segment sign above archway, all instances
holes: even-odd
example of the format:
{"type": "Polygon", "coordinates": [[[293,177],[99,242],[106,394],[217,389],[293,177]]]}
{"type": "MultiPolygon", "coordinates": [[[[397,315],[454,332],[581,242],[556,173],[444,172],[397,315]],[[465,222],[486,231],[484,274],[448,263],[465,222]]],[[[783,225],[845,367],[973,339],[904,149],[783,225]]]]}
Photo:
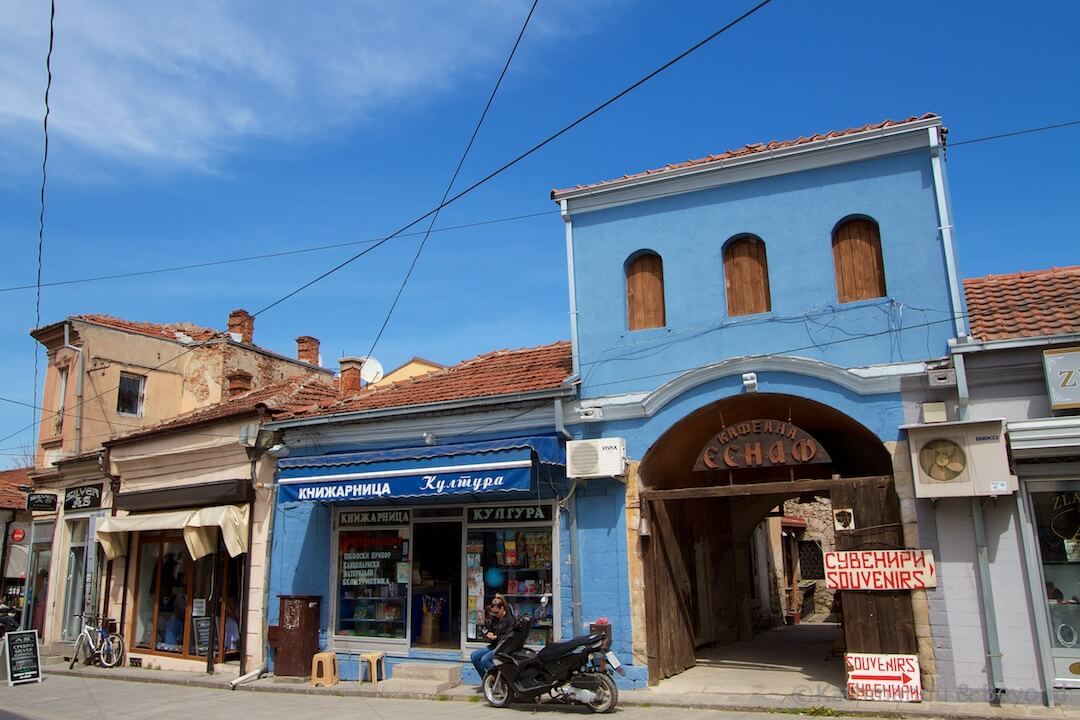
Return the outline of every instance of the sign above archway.
{"type": "Polygon", "coordinates": [[[698,455],[694,470],[701,471],[778,467],[832,462],[830,456],[817,440],[800,428],[791,423],[772,419],[755,419],[739,422],[725,428],[711,439],[698,455]]]}

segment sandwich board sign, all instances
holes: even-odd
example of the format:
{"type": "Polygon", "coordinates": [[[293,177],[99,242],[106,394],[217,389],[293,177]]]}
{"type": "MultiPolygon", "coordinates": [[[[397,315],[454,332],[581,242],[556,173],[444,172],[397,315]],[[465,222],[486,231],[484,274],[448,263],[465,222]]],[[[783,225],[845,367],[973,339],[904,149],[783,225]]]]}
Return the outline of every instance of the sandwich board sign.
{"type": "Polygon", "coordinates": [[[846,688],[848,699],[859,700],[895,702],[922,702],[922,691],[918,657],[914,655],[900,655],[847,653],[844,657],[847,676],[846,688]]]}
{"type": "Polygon", "coordinates": [[[3,643],[0,647],[0,651],[4,656],[4,664],[7,674],[8,687],[18,684],[34,682],[41,682],[42,676],[38,647],[38,635],[36,629],[27,631],[11,631],[5,634],[3,643]]]}

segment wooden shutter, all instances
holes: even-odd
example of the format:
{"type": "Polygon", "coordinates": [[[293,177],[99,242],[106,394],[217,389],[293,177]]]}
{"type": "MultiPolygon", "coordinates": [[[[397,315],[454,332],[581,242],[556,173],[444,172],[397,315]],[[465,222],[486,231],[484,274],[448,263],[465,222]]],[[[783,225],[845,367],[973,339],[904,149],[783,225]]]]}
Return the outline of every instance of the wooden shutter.
{"type": "Polygon", "coordinates": [[[626,281],[628,324],[629,330],[662,327],[666,324],[665,314],[663,268],[660,256],[654,253],[645,253],[635,258],[628,264],[626,272],[626,281]]]}
{"type": "Polygon", "coordinates": [[[730,241],[725,247],[723,255],[728,315],[734,316],[768,312],[771,308],[771,304],[765,243],[757,237],[747,236],[730,241]]]}
{"type": "Polygon", "coordinates": [[[869,219],[856,218],[845,222],[835,229],[832,243],[838,298],[840,303],[883,297],[886,293],[880,236],[877,224],[869,219]]]}

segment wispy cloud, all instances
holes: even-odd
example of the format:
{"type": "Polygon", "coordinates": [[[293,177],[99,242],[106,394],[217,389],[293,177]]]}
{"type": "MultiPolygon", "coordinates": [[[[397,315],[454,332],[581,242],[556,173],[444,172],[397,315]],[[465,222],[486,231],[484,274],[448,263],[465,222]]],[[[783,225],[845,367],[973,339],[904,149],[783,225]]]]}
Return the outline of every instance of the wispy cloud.
{"type": "MultiPolygon", "coordinates": [[[[192,0],[177,4],[131,0],[105,3],[74,0],[58,4],[50,128],[61,139],[96,154],[131,161],[213,168],[220,157],[252,138],[305,139],[385,112],[388,106],[422,102],[449,90],[485,61],[494,61],[506,51],[528,3],[497,0],[390,2],[376,0],[342,3],[325,0],[306,3],[192,0]]],[[[48,2],[0,1],[0,146],[0,158],[39,152],[48,29],[48,2]]],[[[576,10],[570,3],[549,4],[530,28],[535,37],[553,37],[557,26],[573,28],[576,10]]]]}

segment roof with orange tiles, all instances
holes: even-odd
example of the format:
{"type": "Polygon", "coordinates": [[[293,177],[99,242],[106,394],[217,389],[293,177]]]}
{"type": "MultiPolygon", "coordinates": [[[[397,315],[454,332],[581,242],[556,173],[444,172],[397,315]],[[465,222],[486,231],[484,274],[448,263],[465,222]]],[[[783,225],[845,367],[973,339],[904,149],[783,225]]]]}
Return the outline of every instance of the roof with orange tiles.
{"type": "Polygon", "coordinates": [[[382,409],[428,405],[435,403],[486,398],[522,393],[559,389],[572,372],[571,347],[567,340],[532,348],[490,352],[449,367],[406,379],[390,385],[365,388],[358,394],[283,415],[282,417],[308,417],[359,412],[382,409]]]}
{"type": "Polygon", "coordinates": [[[839,138],[876,130],[899,126],[924,120],[937,119],[938,115],[934,113],[927,113],[920,116],[913,116],[900,120],[888,120],[859,127],[833,131],[787,140],[753,144],[704,157],[666,165],[662,167],[622,176],[623,177],[562,189],[552,189],[551,194],[552,200],[557,200],[560,196],[584,190],[592,190],[633,180],[699,166],[706,166],[741,157],[803,145],[815,142],[839,138]]]}
{"type": "Polygon", "coordinates": [[[19,486],[33,486],[28,473],[32,469],[28,467],[4,471],[0,471],[0,509],[25,509],[26,493],[18,489],[19,486]]]}
{"type": "Polygon", "coordinates": [[[108,441],[103,445],[110,446],[128,442],[165,432],[181,432],[194,426],[254,413],[264,410],[269,418],[283,414],[301,412],[308,408],[318,406],[320,402],[331,402],[339,397],[336,384],[318,378],[295,376],[248,392],[220,403],[193,411],[150,427],[108,441]]]}
{"type": "Polygon", "coordinates": [[[157,323],[134,321],[130,321],[103,314],[84,314],[75,316],[71,319],[85,321],[117,329],[180,342],[187,342],[188,338],[197,342],[202,342],[213,339],[228,339],[229,333],[184,322],[180,323],[157,323]]]}
{"type": "Polygon", "coordinates": [[[977,340],[994,340],[1080,333],[1080,318],[1077,311],[1080,306],[1080,265],[966,279],[964,283],[971,333],[977,340]]]}

